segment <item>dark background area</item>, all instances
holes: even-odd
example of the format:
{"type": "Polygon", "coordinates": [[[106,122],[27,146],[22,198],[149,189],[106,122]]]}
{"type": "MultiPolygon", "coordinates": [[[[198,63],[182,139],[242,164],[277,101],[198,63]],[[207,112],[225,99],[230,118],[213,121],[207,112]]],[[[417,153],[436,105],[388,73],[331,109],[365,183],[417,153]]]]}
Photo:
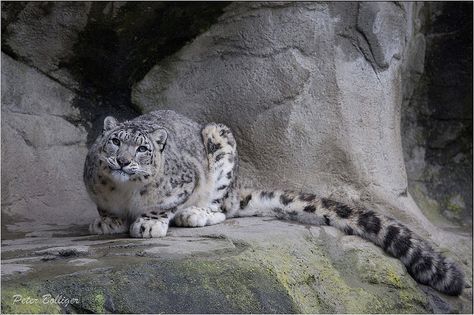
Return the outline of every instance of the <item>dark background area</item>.
{"type": "MultiPolygon", "coordinates": [[[[137,1],[119,3],[115,12],[110,12],[110,2],[91,2],[87,22],[84,28],[77,33],[72,48],[73,53],[57,60],[56,68],[69,72],[79,84],[74,91],[83,97],[77,99],[75,106],[81,110],[81,121],[75,122],[86,126],[89,132],[88,144],[94,140],[105,116],[114,111],[119,119],[131,118],[140,114],[131,102],[131,87],[138,81],[159,61],[174,53],[198,35],[208,29],[217,19],[229,2],[147,2],[137,1]],[[86,122],[93,121],[92,129],[86,122]]],[[[18,20],[18,16],[29,2],[14,2],[2,1],[2,51],[10,56],[33,66],[38,67],[28,56],[17,53],[9,44],[10,32],[8,26],[18,20]]],[[[53,8],[58,5],[53,2],[40,2],[23,17],[28,25],[28,20],[50,15],[54,17],[53,8]]],[[[35,45],[26,41],[25,46],[35,45]]],[[[64,84],[60,78],[54,78],[64,84]]]]}
{"type": "Polygon", "coordinates": [[[414,94],[402,112],[402,125],[403,141],[407,166],[410,191],[421,208],[430,219],[436,220],[434,213],[440,212],[442,216],[470,230],[472,226],[472,157],[473,77],[472,73],[473,39],[473,19],[471,2],[432,2],[426,7],[424,31],[426,40],[426,50],[424,72],[415,88],[414,94]],[[415,149],[419,152],[424,151],[424,162],[420,161],[411,154],[415,149]],[[408,136],[415,130],[415,137],[408,136]]]}

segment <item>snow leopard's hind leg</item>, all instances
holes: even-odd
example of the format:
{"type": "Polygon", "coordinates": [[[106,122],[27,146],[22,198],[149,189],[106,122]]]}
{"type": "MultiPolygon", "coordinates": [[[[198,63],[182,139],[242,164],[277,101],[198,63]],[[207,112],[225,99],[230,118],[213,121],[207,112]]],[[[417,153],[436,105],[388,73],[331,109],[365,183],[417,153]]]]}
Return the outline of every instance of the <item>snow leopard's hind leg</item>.
{"type": "Polygon", "coordinates": [[[194,227],[217,224],[225,220],[226,215],[222,212],[233,206],[233,199],[237,203],[238,197],[236,191],[237,155],[236,142],[230,129],[226,126],[222,124],[210,123],[203,128],[202,133],[203,140],[206,150],[208,161],[208,188],[209,196],[208,205],[204,207],[190,207],[180,211],[176,215],[174,219],[175,225],[182,226],[194,227]]]}

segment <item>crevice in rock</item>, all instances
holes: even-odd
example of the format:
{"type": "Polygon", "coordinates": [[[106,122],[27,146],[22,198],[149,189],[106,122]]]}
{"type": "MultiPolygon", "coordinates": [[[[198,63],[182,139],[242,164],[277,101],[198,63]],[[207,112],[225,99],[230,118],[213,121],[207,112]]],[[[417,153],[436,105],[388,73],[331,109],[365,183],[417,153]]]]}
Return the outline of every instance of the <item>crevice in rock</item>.
{"type": "MultiPolygon", "coordinates": [[[[138,81],[160,60],[174,53],[198,35],[206,30],[215,22],[229,2],[203,2],[193,3],[183,2],[178,5],[172,2],[92,2],[86,15],[87,19],[85,27],[77,27],[77,31],[63,26],[67,31],[74,34],[71,53],[66,57],[62,55],[55,55],[53,50],[50,60],[58,60],[56,65],[40,65],[34,64],[43,58],[30,58],[29,53],[15,51],[15,48],[9,46],[9,36],[13,36],[7,26],[15,22],[18,16],[26,7],[27,3],[10,4],[2,2],[2,51],[14,59],[32,67],[49,78],[77,94],[72,105],[80,110],[81,118],[66,118],[71,124],[84,126],[88,132],[87,144],[91,144],[97,135],[97,130],[101,130],[102,119],[107,115],[115,115],[119,120],[128,119],[140,114],[140,110],[131,103],[131,87],[138,81]],[[72,75],[78,85],[72,85],[68,78],[56,73],[58,71],[72,75]],[[56,69],[49,73],[48,69],[56,69]]],[[[48,6],[31,4],[30,11],[46,17],[54,11],[48,6]]],[[[37,28],[45,25],[37,23],[25,26],[25,31],[38,32],[37,28]]],[[[68,10],[68,5],[56,8],[62,10],[68,10]]]]}
{"type": "Polygon", "coordinates": [[[119,110],[119,116],[134,116],[140,112],[131,102],[131,87],[139,80],[160,60],[174,53],[190,40],[209,27],[222,12],[227,3],[184,3],[179,6],[173,3],[159,2],[143,3],[126,3],[118,10],[117,17],[112,19],[104,13],[106,3],[93,3],[87,26],[79,35],[79,39],[74,46],[74,58],[60,65],[70,70],[80,83],[81,88],[86,95],[91,95],[95,100],[95,104],[85,105],[83,101],[78,100],[76,104],[83,115],[96,124],[92,116],[97,116],[98,112],[111,114],[119,110]]]}
{"type": "Polygon", "coordinates": [[[174,53],[189,41],[212,25],[228,3],[184,3],[179,6],[173,3],[159,2],[148,3],[125,3],[119,10],[115,19],[111,19],[104,14],[106,3],[92,3],[90,21],[85,28],[79,35],[79,39],[73,49],[75,53],[73,58],[62,65],[71,71],[78,80],[84,93],[92,98],[93,102],[78,98],[75,102],[75,106],[80,110],[83,122],[93,122],[88,127],[88,144],[92,143],[101,129],[103,118],[108,115],[114,115],[120,120],[128,119],[138,115],[140,111],[131,101],[131,87],[138,81],[160,60],[174,53]]]}
{"type": "Polygon", "coordinates": [[[408,171],[409,190],[421,209],[426,213],[438,212],[453,223],[468,229],[472,226],[472,3],[425,3],[424,8],[424,25],[421,31],[426,40],[426,56],[423,67],[424,72],[413,90],[413,94],[403,103],[401,123],[402,139],[405,161],[408,171]]]}
{"type": "Polygon", "coordinates": [[[360,3],[357,3],[357,11],[355,27],[355,31],[358,36],[357,37],[358,46],[362,52],[364,56],[373,68],[376,75],[379,80],[377,69],[384,70],[388,69],[389,65],[378,64],[373,48],[368,38],[363,29],[359,27],[360,3]]]}

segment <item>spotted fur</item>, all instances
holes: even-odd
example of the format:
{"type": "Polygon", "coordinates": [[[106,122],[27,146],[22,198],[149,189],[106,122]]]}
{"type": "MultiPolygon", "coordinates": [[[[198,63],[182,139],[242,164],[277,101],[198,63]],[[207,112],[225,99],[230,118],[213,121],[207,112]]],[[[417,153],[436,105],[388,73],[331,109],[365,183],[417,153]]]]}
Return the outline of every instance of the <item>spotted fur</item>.
{"type": "Polygon", "coordinates": [[[223,211],[238,204],[238,192],[234,189],[236,185],[237,162],[236,144],[230,129],[220,124],[209,124],[203,127],[191,120],[172,111],[157,111],[120,123],[112,117],[105,117],[103,131],[91,148],[86,158],[84,170],[84,180],[88,193],[98,206],[100,218],[90,225],[91,233],[106,234],[129,232],[132,237],[158,237],[165,236],[170,222],[174,220],[177,225],[188,226],[200,226],[222,222],[225,218],[223,211]]]}
{"type": "Polygon", "coordinates": [[[313,194],[271,190],[267,191],[241,190],[238,184],[238,158],[236,142],[229,128],[224,125],[213,123],[203,126],[172,111],[157,111],[120,123],[112,117],[105,118],[103,131],[88,152],[84,169],[84,179],[87,190],[98,207],[99,217],[90,226],[90,232],[97,234],[129,233],[133,237],[162,237],[166,235],[170,222],[180,226],[196,227],[220,223],[229,217],[258,216],[269,216],[311,224],[334,226],[349,235],[357,235],[378,245],[391,255],[401,260],[409,272],[418,282],[429,285],[442,292],[453,295],[460,295],[464,285],[463,274],[458,265],[434,251],[432,247],[405,226],[393,219],[379,214],[372,210],[351,206],[326,198],[319,198],[313,194]]]}
{"type": "Polygon", "coordinates": [[[391,255],[401,260],[412,277],[420,283],[429,285],[442,292],[451,295],[460,295],[464,286],[464,276],[460,267],[454,262],[435,251],[428,242],[422,239],[404,225],[392,218],[381,215],[369,209],[351,206],[325,198],[318,199],[313,195],[282,191],[274,191],[270,198],[268,191],[249,191],[241,191],[241,200],[245,201],[236,216],[275,216],[282,219],[291,220],[317,225],[329,225],[337,228],[349,235],[357,235],[374,243],[382,248],[391,255]]]}

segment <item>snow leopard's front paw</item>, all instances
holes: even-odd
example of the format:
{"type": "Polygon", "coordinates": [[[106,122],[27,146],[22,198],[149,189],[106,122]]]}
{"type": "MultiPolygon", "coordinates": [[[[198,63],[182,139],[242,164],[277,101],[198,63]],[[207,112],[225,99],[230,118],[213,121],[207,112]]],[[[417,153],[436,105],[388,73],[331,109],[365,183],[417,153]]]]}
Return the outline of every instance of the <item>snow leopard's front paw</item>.
{"type": "Polygon", "coordinates": [[[188,227],[202,227],[207,225],[211,225],[219,223],[225,220],[225,215],[220,212],[215,212],[208,208],[195,207],[191,207],[178,212],[174,218],[174,221],[177,226],[188,227]]]}
{"type": "Polygon", "coordinates": [[[89,232],[92,234],[97,234],[101,235],[110,234],[119,234],[128,232],[128,227],[126,223],[122,219],[118,218],[106,217],[102,217],[94,220],[94,222],[89,225],[89,232]]]}
{"type": "Polygon", "coordinates": [[[153,219],[146,217],[139,217],[130,227],[130,235],[135,238],[153,238],[162,237],[166,236],[168,228],[168,222],[163,220],[153,219]]]}

